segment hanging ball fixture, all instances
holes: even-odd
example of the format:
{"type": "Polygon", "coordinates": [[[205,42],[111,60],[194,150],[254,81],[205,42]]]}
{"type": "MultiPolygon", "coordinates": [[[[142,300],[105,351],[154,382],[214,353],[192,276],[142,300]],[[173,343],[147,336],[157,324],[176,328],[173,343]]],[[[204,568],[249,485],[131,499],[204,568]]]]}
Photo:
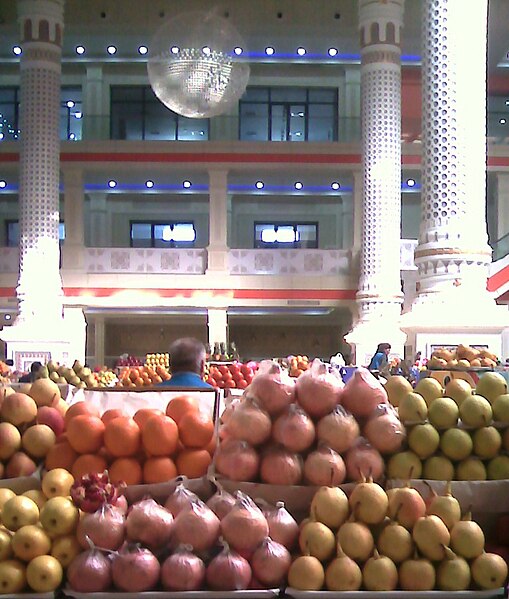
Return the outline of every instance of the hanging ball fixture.
{"type": "Polygon", "coordinates": [[[156,32],[151,42],[148,63],[148,77],[154,93],[163,104],[178,114],[193,118],[208,118],[227,112],[244,93],[249,79],[249,64],[234,52],[236,47],[245,48],[241,36],[228,20],[211,14],[195,11],[182,14],[165,22],[156,32]]]}

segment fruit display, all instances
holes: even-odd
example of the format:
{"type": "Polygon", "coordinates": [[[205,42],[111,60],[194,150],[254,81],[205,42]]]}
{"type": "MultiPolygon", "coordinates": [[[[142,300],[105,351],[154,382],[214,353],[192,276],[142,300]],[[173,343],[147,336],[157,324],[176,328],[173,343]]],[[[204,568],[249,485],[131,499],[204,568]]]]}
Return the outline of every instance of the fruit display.
{"type": "Polygon", "coordinates": [[[129,505],[119,506],[115,488],[104,474],[78,479],[71,490],[72,499],[83,511],[77,530],[77,539],[84,551],[76,556],[69,566],[67,573],[67,584],[71,590],[82,593],[103,592],[112,589],[123,592],[139,593],[152,590],[179,591],[213,590],[218,591],[277,588],[285,584],[291,557],[290,553],[298,533],[298,524],[284,508],[266,505],[262,511],[247,494],[236,492],[235,496],[222,492],[203,499],[187,489],[183,483],[178,485],[162,504],[147,496],[129,505]]]}
{"type": "Polygon", "coordinates": [[[307,591],[327,590],[332,591],[395,591],[452,591],[498,589],[506,583],[508,570],[505,560],[497,554],[485,552],[485,538],[482,528],[467,514],[461,514],[460,505],[452,495],[434,496],[426,503],[417,490],[408,486],[386,491],[378,484],[368,480],[355,485],[349,496],[340,488],[331,486],[319,488],[311,503],[309,518],[301,525],[298,542],[301,554],[294,559],[289,569],[287,594],[292,596],[292,589],[307,591]]]}
{"type": "Polygon", "coordinates": [[[114,387],[122,387],[131,388],[157,385],[166,380],[170,380],[170,375],[165,367],[157,364],[154,368],[147,366],[134,366],[121,369],[118,375],[118,379],[114,387]]]}
{"type": "Polygon", "coordinates": [[[402,377],[392,377],[387,381],[386,388],[390,400],[397,405],[400,420],[404,423],[407,433],[405,446],[388,459],[387,472],[388,478],[421,478],[435,480],[497,480],[509,478],[509,397],[506,380],[499,372],[487,371],[481,375],[475,387],[463,379],[449,378],[443,388],[439,381],[431,377],[421,378],[413,389],[409,388],[402,377]]]}
{"type": "Polygon", "coordinates": [[[366,369],[359,368],[345,386],[337,370],[330,370],[321,360],[314,360],[309,369],[296,378],[291,377],[274,361],[263,361],[246,392],[227,406],[221,417],[219,434],[220,440],[214,459],[215,468],[222,477],[238,481],[258,481],[276,485],[318,485],[359,480],[363,474],[371,473],[376,480],[384,476],[384,461],[382,455],[398,451],[405,440],[405,431],[394,408],[388,403],[387,394],[380,382],[366,369]]]}
{"type": "Polygon", "coordinates": [[[45,475],[42,480],[41,490],[31,490],[19,495],[8,489],[0,489],[0,594],[10,596],[24,592],[47,593],[55,591],[62,584],[68,566],[82,550],[76,537],[76,533],[81,513],[68,496],[74,480],[68,472],[55,470],[45,475]]]}
{"type": "Polygon", "coordinates": [[[289,375],[293,377],[297,377],[309,368],[311,361],[308,356],[304,355],[297,355],[295,356],[289,356],[287,360],[288,362],[289,375]]]}
{"type": "Polygon", "coordinates": [[[146,355],[145,362],[145,366],[155,369],[156,365],[165,368],[167,372],[169,369],[169,363],[170,357],[169,353],[152,353],[146,355]]]}
{"type": "Polygon", "coordinates": [[[215,446],[214,424],[211,418],[200,411],[198,401],[195,397],[180,395],[172,398],[168,403],[165,413],[157,409],[141,408],[131,418],[118,409],[107,410],[101,416],[95,405],[84,401],[76,402],[70,406],[65,416],[63,433],[47,454],[44,463],[46,469],[63,468],[72,473],[76,479],[91,473],[100,473],[107,469],[114,484],[123,482],[129,485],[165,482],[181,474],[191,478],[197,478],[205,474],[211,462],[215,446]]]}
{"type": "Polygon", "coordinates": [[[106,368],[105,366],[94,371],[94,375],[97,381],[97,387],[114,387],[118,381],[118,377],[113,371],[106,368]]]}
{"type": "Polygon", "coordinates": [[[433,351],[427,363],[427,367],[431,369],[445,369],[449,370],[460,369],[483,368],[493,368],[497,365],[499,361],[497,356],[485,348],[479,349],[471,347],[467,345],[459,344],[454,351],[448,348],[438,348],[433,351]]]}
{"type": "Polygon", "coordinates": [[[38,373],[41,378],[45,378],[47,376],[53,381],[60,384],[68,384],[80,388],[93,388],[99,386],[96,376],[89,367],[82,365],[77,359],[70,368],[66,366],[50,360],[38,373]]]}
{"type": "Polygon", "coordinates": [[[64,428],[64,419],[67,408],[66,402],[61,398],[59,386],[48,378],[41,378],[28,385],[27,393],[15,391],[10,387],[3,387],[0,391],[0,479],[8,479],[32,475],[57,443],[64,428]]]}
{"type": "Polygon", "coordinates": [[[206,382],[214,387],[222,389],[230,389],[234,388],[241,389],[246,389],[251,382],[255,373],[254,364],[245,364],[237,362],[217,364],[209,364],[205,376],[206,382]]]}
{"type": "Polygon", "coordinates": [[[134,366],[132,367],[142,366],[144,361],[138,357],[128,354],[124,354],[116,360],[114,367],[117,368],[127,367],[134,366]]]}

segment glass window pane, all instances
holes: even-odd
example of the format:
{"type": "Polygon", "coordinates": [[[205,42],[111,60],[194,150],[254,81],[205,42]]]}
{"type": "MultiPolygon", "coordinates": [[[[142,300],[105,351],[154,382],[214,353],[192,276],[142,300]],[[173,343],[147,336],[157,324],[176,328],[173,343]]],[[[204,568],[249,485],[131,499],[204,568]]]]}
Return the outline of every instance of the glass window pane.
{"type": "Polygon", "coordinates": [[[143,95],[143,86],[111,86],[110,91],[110,95],[111,101],[131,102],[132,101],[137,102],[141,102],[143,95]]]}
{"type": "Polygon", "coordinates": [[[336,128],[335,123],[336,108],[332,105],[328,105],[320,104],[318,105],[309,105],[309,112],[308,135],[308,141],[334,141],[336,136],[335,133],[336,128]]]}
{"type": "Polygon", "coordinates": [[[162,104],[158,103],[157,105],[151,103],[146,105],[145,130],[144,140],[175,140],[176,130],[176,120],[175,115],[162,104]]]}
{"type": "Polygon", "coordinates": [[[303,105],[291,105],[289,109],[290,117],[290,124],[289,141],[298,141],[302,142],[305,141],[306,110],[306,107],[303,105]]]}
{"type": "Polygon", "coordinates": [[[15,247],[19,245],[19,222],[17,221],[6,222],[7,226],[7,247],[15,247]]]}
{"type": "Polygon", "coordinates": [[[142,103],[136,104],[112,104],[111,111],[112,139],[141,140],[143,133],[142,103]]]}
{"type": "Polygon", "coordinates": [[[178,117],[178,140],[187,141],[203,141],[208,139],[208,119],[196,119],[184,117],[178,117]]]}
{"type": "Polygon", "coordinates": [[[140,240],[141,239],[151,239],[152,235],[152,225],[149,223],[131,223],[131,239],[135,240],[136,239],[140,240]]]}
{"type": "Polygon", "coordinates": [[[65,239],[65,224],[61,222],[59,224],[59,239],[60,241],[64,241],[65,239]]]}
{"type": "Polygon", "coordinates": [[[240,139],[248,141],[268,141],[268,104],[241,103],[240,108],[240,139]]]}
{"type": "Polygon", "coordinates": [[[269,92],[268,88],[256,87],[248,87],[244,94],[241,98],[241,102],[248,101],[252,101],[267,102],[269,98],[269,92]]]}
{"type": "Polygon", "coordinates": [[[337,91],[334,89],[321,89],[309,88],[309,92],[308,96],[309,102],[322,102],[337,103],[337,91]]]}
{"type": "Polygon", "coordinates": [[[288,141],[288,135],[286,118],[287,114],[286,105],[272,105],[271,126],[271,141],[288,141]]]}
{"type": "Polygon", "coordinates": [[[270,90],[271,94],[270,96],[272,102],[305,102],[306,100],[307,92],[306,88],[295,88],[275,87],[270,90]]]}

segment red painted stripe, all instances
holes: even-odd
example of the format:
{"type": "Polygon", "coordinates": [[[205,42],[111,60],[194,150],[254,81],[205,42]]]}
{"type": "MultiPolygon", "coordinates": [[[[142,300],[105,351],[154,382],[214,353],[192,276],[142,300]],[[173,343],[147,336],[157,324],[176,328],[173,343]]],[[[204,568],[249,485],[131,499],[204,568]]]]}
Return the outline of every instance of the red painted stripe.
{"type": "Polygon", "coordinates": [[[491,292],[496,292],[503,285],[509,281],[509,265],[507,265],[499,271],[495,273],[495,274],[488,278],[487,285],[487,290],[491,292]]]}

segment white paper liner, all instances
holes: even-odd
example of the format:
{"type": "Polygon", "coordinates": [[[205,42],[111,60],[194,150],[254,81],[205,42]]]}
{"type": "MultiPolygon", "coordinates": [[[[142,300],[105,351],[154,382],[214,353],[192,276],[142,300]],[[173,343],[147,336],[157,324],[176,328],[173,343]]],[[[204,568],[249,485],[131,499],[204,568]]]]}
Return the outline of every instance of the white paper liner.
{"type": "Polygon", "coordinates": [[[136,599],[140,598],[145,599],[271,599],[279,595],[279,589],[226,591],[189,591],[181,592],[159,591],[150,591],[138,593],[118,592],[86,593],[80,593],[65,587],[64,591],[65,595],[78,599],[136,599]]]}
{"type": "Polygon", "coordinates": [[[19,495],[29,490],[37,490],[41,489],[41,480],[39,471],[36,471],[33,475],[24,477],[9,478],[1,479],[0,482],[0,488],[6,488],[10,489],[18,495],[19,495]]]}
{"type": "Polygon", "coordinates": [[[334,598],[343,599],[487,599],[493,597],[500,597],[504,596],[504,587],[493,590],[469,591],[361,591],[303,591],[287,587],[284,594],[295,599],[330,599],[334,598]]]}

